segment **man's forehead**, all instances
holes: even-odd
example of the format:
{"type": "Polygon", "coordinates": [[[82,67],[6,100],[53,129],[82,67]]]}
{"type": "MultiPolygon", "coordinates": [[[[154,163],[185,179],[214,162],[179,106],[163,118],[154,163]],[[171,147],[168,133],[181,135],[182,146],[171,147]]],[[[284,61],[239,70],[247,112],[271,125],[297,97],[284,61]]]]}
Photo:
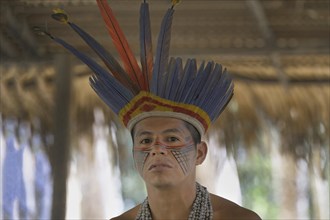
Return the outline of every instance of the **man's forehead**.
{"type": "Polygon", "coordinates": [[[163,124],[164,125],[184,125],[184,121],[180,119],[171,117],[162,117],[158,116],[160,117],[148,117],[143,119],[136,123],[136,126],[154,126],[159,125],[159,123],[163,124]]]}
{"type": "Polygon", "coordinates": [[[184,124],[184,121],[179,119],[166,117],[151,117],[142,120],[136,124],[134,129],[136,135],[146,134],[161,133],[186,133],[188,130],[184,124]]]}

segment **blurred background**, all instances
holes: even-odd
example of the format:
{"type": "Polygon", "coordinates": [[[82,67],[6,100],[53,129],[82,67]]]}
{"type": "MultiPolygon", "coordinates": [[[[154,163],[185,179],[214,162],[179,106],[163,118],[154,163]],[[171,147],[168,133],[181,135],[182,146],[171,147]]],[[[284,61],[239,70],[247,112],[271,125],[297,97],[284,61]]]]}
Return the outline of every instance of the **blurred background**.
{"type": "MultiPolygon", "coordinates": [[[[232,75],[235,83],[235,94],[231,102],[205,138],[209,146],[209,154],[203,165],[198,168],[198,181],[207,186],[209,191],[229,199],[256,212],[264,219],[329,219],[329,134],[330,111],[329,32],[329,0],[183,0],[176,8],[173,24],[170,56],[196,59],[199,64],[204,60],[213,60],[224,65],[232,75]]],[[[0,64],[1,84],[0,91],[1,105],[0,114],[1,174],[0,219],[109,219],[143,201],[146,194],[143,183],[134,169],[132,158],[130,136],[110,110],[96,96],[88,84],[91,71],[59,45],[46,36],[37,33],[40,28],[64,40],[93,57],[94,53],[86,45],[67,25],[59,23],[50,17],[54,8],[63,8],[68,14],[70,20],[84,29],[117,56],[94,0],[1,0],[0,64]]],[[[139,57],[139,6],[141,1],[129,0],[108,0],[134,52],[139,57]]],[[[162,16],[171,4],[169,0],[151,0],[150,7],[154,49],[162,16]]]]}

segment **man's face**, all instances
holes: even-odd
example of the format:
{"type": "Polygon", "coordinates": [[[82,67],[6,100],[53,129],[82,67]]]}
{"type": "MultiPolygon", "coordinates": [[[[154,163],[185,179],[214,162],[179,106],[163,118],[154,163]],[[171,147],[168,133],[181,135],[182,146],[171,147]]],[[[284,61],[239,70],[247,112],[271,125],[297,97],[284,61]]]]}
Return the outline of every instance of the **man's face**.
{"type": "Polygon", "coordinates": [[[135,127],[133,136],[134,146],[133,152],[136,166],[140,174],[146,182],[158,186],[171,184],[174,181],[184,180],[187,176],[194,176],[196,160],[196,147],[189,131],[182,120],[173,118],[159,117],[150,117],[138,122],[135,127]]]}

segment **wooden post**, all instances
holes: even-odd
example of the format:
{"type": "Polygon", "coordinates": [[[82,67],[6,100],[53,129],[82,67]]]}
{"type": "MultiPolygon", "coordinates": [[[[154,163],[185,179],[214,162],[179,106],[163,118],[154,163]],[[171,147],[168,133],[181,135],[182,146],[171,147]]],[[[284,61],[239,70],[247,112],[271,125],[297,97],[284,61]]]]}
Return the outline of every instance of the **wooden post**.
{"type": "Polygon", "coordinates": [[[51,154],[53,177],[53,192],[52,215],[52,219],[65,219],[66,213],[66,195],[67,187],[68,165],[69,152],[70,146],[69,133],[70,119],[69,115],[71,87],[71,77],[70,64],[68,55],[60,54],[55,58],[56,76],[55,106],[54,117],[54,144],[51,150],[51,154]]]}

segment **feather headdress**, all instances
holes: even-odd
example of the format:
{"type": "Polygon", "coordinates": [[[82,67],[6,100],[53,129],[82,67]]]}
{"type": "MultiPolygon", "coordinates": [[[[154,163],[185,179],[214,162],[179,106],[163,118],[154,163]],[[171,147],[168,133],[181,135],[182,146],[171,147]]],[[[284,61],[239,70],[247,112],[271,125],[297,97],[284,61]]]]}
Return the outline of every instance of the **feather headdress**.
{"type": "Polygon", "coordinates": [[[149,10],[148,3],[144,0],[141,5],[140,12],[140,50],[141,68],[139,65],[111,9],[106,0],[96,0],[104,21],[115,46],[120,56],[123,66],[104,48],[91,36],[69,20],[65,12],[59,9],[54,11],[53,18],[70,26],[95,52],[105,64],[108,69],[105,69],[92,59],[64,41],[44,31],[49,36],[67,49],[92,69],[94,73],[90,78],[90,85],[106,104],[116,113],[127,128],[131,130],[137,122],[145,118],[155,116],[164,116],[178,118],[188,122],[195,126],[202,136],[205,133],[211,123],[217,119],[233,95],[233,83],[228,73],[223,69],[221,65],[213,62],[203,62],[198,68],[195,59],[188,59],[184,65],[181,58],[169,58],[169,53],[171,34],[171,28],[174,11],[174,7],[179,0],[172,0],[172,5],[167,11],[162,21],[155,56],[153,58],[149,10]]]}

